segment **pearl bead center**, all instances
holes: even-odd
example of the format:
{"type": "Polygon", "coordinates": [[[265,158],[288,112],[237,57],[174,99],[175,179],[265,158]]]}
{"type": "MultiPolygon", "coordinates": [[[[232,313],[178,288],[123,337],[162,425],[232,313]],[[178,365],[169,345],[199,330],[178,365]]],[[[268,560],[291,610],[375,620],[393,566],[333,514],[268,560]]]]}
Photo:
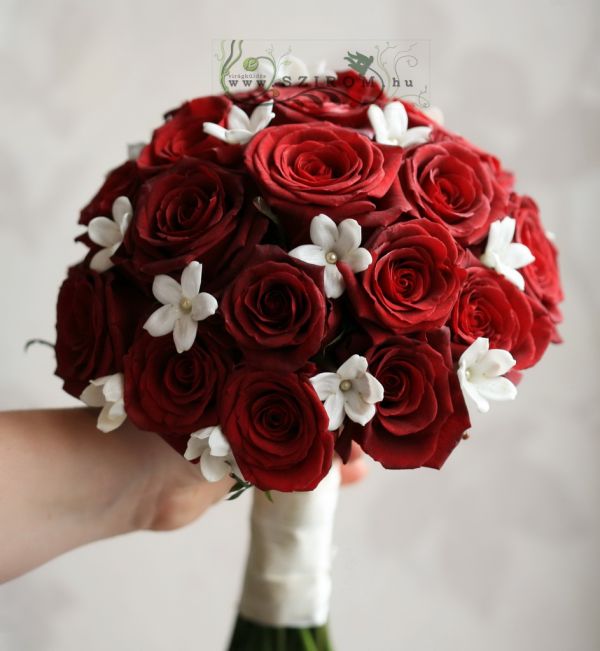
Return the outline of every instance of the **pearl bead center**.
{"type": "Polygon", "coordinates": [[[327,252],[325,257],[326,261],[330,264],[334,264],[338,261],[338,257],[335,251],[330,251],[328,252],[327,252]]]}
{"type": "Polygon", "coordinates": [[[340,389],[342,392],[346,392],[352,388],[352,383],[350,380],[346,379],[340,383],[340,389]]]}
{"type": "Polygon", "coordinates": [[[179,308],[180,306],[181,311],[187,314],[191,313],[192,309],[192,302],[189,298],[183,297],[180,302],[179,308]]]}

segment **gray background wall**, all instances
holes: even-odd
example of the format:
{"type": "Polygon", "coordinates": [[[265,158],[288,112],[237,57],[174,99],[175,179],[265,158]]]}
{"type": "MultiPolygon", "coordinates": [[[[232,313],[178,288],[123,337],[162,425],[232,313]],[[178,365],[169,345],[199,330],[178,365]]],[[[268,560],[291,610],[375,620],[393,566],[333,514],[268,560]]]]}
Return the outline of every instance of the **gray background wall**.
{"type": "MultiPolygon", "coordinates": [[[[461,446],[441,472],[386,472],[374,467],[364,484],[345,490],[339,510],[332,627],[340,651],[412,649],[588,651],[600,645],[597,605],[599,600],[598,515],[600,293],[597,288],[600,190],[598,127],[600,93],[599,10],[594,0],[530,2],[506,0],[496,2],[300,1],[294,3],[159,1],[0,0],[0,65],[2,85],[0,108],[0,408],[71,405],[54,376],[51,350],[39,348],[22,353],[27,337],[54,337],[54,302],[66,266],[81,256],[73,243],[78,208],[95,192],[105,171],[124,158],[124,143],[146,139],[165,109],[210,90],[210,39],[222,37],[301,38],[424,38],[432,40],[432,98],[446,113],[447,124],[498,155],[518,174],[518,188],[538,198],[547,226],[557,235],[566,295],[563,346],[551,349],[541,364],[526,375],[515,404],[496,405],[489,416],[476,418],[472,439],[461,446]]],[[[168,534],[139,533],[82,548],[0,588],[0,649],[61,651],[222,649],[233,617],[245,552],[248,499],[220,506],[188,529],[168,534]]]]}

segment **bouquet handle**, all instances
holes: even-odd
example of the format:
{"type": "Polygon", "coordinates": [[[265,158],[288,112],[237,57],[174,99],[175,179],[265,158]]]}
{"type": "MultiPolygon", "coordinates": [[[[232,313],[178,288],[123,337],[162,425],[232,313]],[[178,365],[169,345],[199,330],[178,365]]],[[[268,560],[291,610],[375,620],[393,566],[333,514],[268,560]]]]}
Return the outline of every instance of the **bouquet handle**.
{"type": "Polygon", "coordinates": [[[268,495],[255,489],[251,518],[251,537],[239,612],[229,651],[332,651],[327,630],[331,592],[332,545],[334,521],[340,484],[339,463],[334,463],[331,470],[314,491],[287,493],[273,491],[268,495]]]}

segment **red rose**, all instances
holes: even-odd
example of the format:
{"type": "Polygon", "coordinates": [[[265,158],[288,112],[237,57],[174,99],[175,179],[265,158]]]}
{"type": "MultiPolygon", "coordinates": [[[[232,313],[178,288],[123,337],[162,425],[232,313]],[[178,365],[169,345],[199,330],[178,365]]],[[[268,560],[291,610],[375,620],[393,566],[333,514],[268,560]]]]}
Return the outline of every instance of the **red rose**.
{"type": "Polygon", "coordinates": [[[278,247],[266,245],[256,247],[252,261],[225,290],[220,306],[228,331],[244,354],[247,361],[253,365],[281,370],[294,370],[300,368],[320,349],[326,330],[327,306],[324,294],[322,267],[305,263],[289,256],[278,247]]]}
{"type": "Polygon", "coordinates": [[[510,213],[516,221],[515,240],[527,246],[535,257],[535,261],[519,269],[525,280],[525,290],[540,301],[549,312],[554,322],[558,323],[563,319],[558,305],[563,299],[563,295],[557,262],[558,252],[553,243],[549,240],[541,222],[537,205],[531,197],[514,195],[510,198],[512,206],[510,213]]]}
{"type": "Polygon", "coordinates": [[[352,69],[337,73],[336,79],[321,80],[301,86],[278,86],[271,89],[275,102],[274,110],[276,115],[272,125],[322,120],[341,126],[362,129],[370,127],[367,111],[370,104],[382,98],[383,92],[379,84],[367,80],[352,69]]]}
{"type": "Polygon", "coordinates": [[[489,339],[491,348],[507,349],[516,359],[515,370],[527,368],[534,365],[541,358],[552,336],[553,327],[545,309],[536,301],[532,301],[526,294],[505,278],[492,270],[481,266],[471,266],[459,298],[452,312],[450,323],[454,340],[457,344],[455,354],[458,355],[478,337],[485,337],[489,339]]]}
{"type": "Polygon", "coordinates": [[[352,423],[343,434],[355,437],[364,451],[387,468],[406,469],[424,466],[440,468],[470,425],[468,414],[457,376],[453,369],[448,329],[429,331],[426,336],[418,339],[401,336],[388,338],[385,342],[366,351],[370,372],[382,383],[385,392],[383,401],[377,404],[377,410],[373,419],[364,428],[352,423]]]}
{"type": "Polygon", "coordinates": [[[147,181],[140,190],[135,217],[126,235],[124,251],[116,260],[131,260],[134,272],[150,277],[180,269],[193,260],[199,260],[204,266],[205,289],[209,289],[225,284],[243,262],[246,254],[260,240],[268,225],[268,220],[245,199],[245,190],[240,176],[211,163],[187,159],[179,162],[147,181]]]}
{"type": "Polygon", "coordinates": [[[263,490],[296,491],[305,491],[314,489],[328,472],[331,466],[333,450],[333,435],[328,430],[328,419],[326,411],[306,377],[296,373],[281,373],[243,368],[231,375],[225,386],[219,404],[220,421],[223,431],[229,442],[234,456],[245,479],[263,490]]]}
{"type": "Polygon", "coordinates": [[[137,193],[147,173],[143,173],[134,161],[128,161],[109,172],[103,185],[94,197],[81,211],[79,223],[87,226],[93,218],[100,216],[111,217],[113,203],[118,196],[126,196],[135,208],[137,193]]]}
{"type": "Polygon", "coordinates": [[[465,244],[477,243],[486,236],[491,222],[506,215],[508,197],[504,177],[500,176],[491,159],[469,146],[466,142],[453,139],[421,145],[408,150],[402,162],[399,176],[406,201],[402,209],[415,216],[424,217],[446,226],[458,241],[465,244]]]}
{"type": "Polygon", "coordinates": [[[241,147],[229,145],[214,137],[206,134],[203,129],[204,122],[212,122],[226,127],[228,113],[232,103],[226,96],[210,96],[191,100],[167,115],[167,122],[155,130],[151,141],[141,152],[138,159],[138,164],[143,167],[149,167],[171,163],[185,157],[202,158],[224,163],[235,162],[241,155],[241,147]]]}
{"type": "Polygon", "coordinates": [[[144,316],[149,300],[123,277],[113,270],[100,274],[90,269],[83,263],[70,268],[67,277],[60,288],[57,305],[57,337],[55,349],[57,363],[56,374],[63,379],[65,391],[78,398],[90,380],[119,372],[123,370],[123,358],[132,340],[139,319],[144,316]]]}
{"type": "Polygon", "coordinates": [[[445,323],[458,296],[466,272],[458,266],[461,253],[447,228],[426,220],[413,220],[395,224],[376,232],[366,245],[372,256],[372,262],[365,272],[356,276],[345,264],[341,266],[350,300],[361,323],[378,342],[393,334],[403,334],[437,328],[445,323]]]}
{"type": "Polygon", "coordinates": [[[276,212],[294,243],[306,239],[311,219],[319,213],[325,213],[337,222],[345,218],[354,218],[364,227],[387,225],[399,216],[399,188],[397,173],[402,156],[402,149],[377,144],[355,131],[321,123],[308,123],[270,127],[258,133],[248,144],[245,154],[246,165],[260,186],[267,202],[276,212]]]}
{"type": "Polygon", "coordinates": [[[125,388],[124,393],[126,411],[131,421],[141,429],[163,433],[167,441],[171,435],[189,434],[203,427],[218,423],[217,401],[232,363],[227,343],[220,339],[207,328],[201,328],[192,347],[183,353],[176,353],[172,335],[153,337],[143,331],[138,332],[134,343],[124,361],[125,388]]]}

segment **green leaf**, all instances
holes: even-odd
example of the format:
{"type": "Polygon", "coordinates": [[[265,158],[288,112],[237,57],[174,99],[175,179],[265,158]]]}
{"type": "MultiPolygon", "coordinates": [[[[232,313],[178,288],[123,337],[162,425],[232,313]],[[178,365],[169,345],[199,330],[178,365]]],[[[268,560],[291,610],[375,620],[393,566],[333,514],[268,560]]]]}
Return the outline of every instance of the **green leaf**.
{"type": "Polygon", "coordinates": [[[234,474],[229,475],[234,478],[236,481],[229,491],[229,496],[226,501],[231,501],[238,498],[239,496],[247,490],[252,487],[252,484],[243,480],[234,474]]]}

